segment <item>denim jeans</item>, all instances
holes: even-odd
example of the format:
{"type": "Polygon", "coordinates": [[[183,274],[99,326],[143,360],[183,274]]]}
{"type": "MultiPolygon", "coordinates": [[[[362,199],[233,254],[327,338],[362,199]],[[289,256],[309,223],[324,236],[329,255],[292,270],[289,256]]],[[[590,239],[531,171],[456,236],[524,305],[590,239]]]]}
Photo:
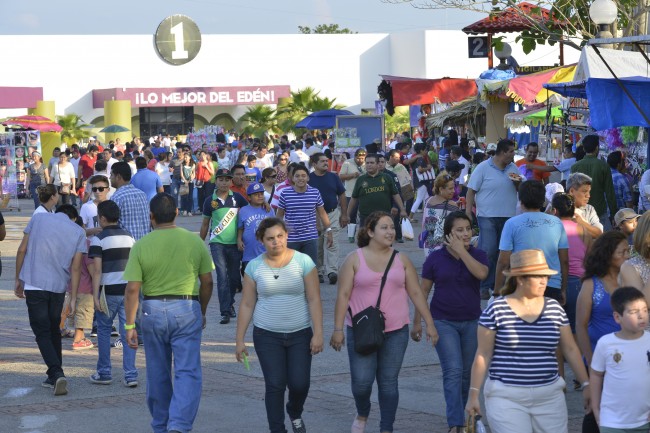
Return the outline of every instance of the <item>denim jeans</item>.
{"type": "Polygon", "coordinates": [[[214,242],[210,244],[210,249],[213,261],[216,269],[217,283],[217,291],[220,307],[221,316],[228,315],[234,305],[235,294],[237,289],[241,286],[241,277],[240,270],[242,254],[238,249],[237,244],[222,244],[214,242]]]}
{"type": "Polygon", "coordinates": [[[29,184],[29,191],[34,203],[34,209],[38,208],[40,205],[40,201],[38,196],[37,189],[40,185],[41,184],[29,184]]]}
{"type": "Polygon", "coordinates": [[[439,339],[435,347],[441,364],[443,379],[443,385],[446,404],[446,414],[449,427],[465,425],[465,416],[464,409],[467,401],[470,383],[471,370],[477,347],[477,320],[469,321],[459,321],[435,320],[435,326],[439,335],[439,339]]]}
{"type": "Polygon", "coordinates": [[[575,333],[577,299],[582,285],[581,278],[577,276],[568,275],[568,280],[566,296],[566,301],[564,307],[566,313],[570,323],[571,328],[573,333],[575,333]]]}
{"type": "Polygon", "coordinates": [[[270,433],[286,433],[284,410],[284,401],[285,389],[289,389],[289,396],[286,405],[287,413],[291,420],[301,418],[305,401],[310,387],[311,357],[310,344],[313,333],[311,327],[291,333],[277,333],[254,327],[253,336],[255,350],[259,358],[265,381],[265,403],[270,433]]]}
{"type": "Polygon", "coordinates": [[[180,196],[181,198],[181,205],[180,210],[183,211],[189,212],[193,212],[194,209],[193,204],[194,200],[193,195],[194,190],[192,181],[188,185],[189,189],[189,193],[185,195],[180,196]]]}
{"type": "Polygon", "coordinates": [[[200,353],[200,347],[202,332],[202,315],[199,302],[191,300],[164,301],[160,300],[144,300],[142,311],[142,327],[146,360],[146,377],[147,381],[146,400],[152,418],[151,425],[154,433],[167,433],[169,429],[184,432],[190,431],[198,410],[202,388],[202,375],[200,353]],[[174,363],[172,372],[172,358],[174,363]]]}
{"type": "Polygon", "coordinates": [[[480,283],[481,293],[488,292],[491,294],[493,290],[498,289],[494,287],[496,264],[498,259],[499,251],[498,247],[505,222],[510,218],[506,217],[482,217],[478,216],[479,233],[478,248],[486,252],[488,260],[489,273],[487,278],[480,283]]]}
{"type": "Polygon", "coordinates": [[[313,261],[316,266],[318,263],[318,246],[319,242],[318,238],[310,240],[302,241],[291,241],[287,242],[287,247],[308,255],[313,261]]]}
{"type": "Polygon", "coordinates": [[[371,407],[370,398],[374,381],[377,380],[378,390],[378,398],[380,409],[380,431],[392,432],[399,400],[398,377],[408,343],[409,332],[407,324],[401,329],[385,333],[385,340],[381,348],[375,353],[363,356],[354,350],[354,336],[351,327],[347,327],[347,345],[351,377],[351,386],[358,416],[368,417],[371,407]]]}
{"type": "Polygon", "coordinates": [[[209,182],[205,182],[201,188],[197,188],[197,207],[202,213],[205,200],[207,197],[211,197],[214,190],[214,183],[209,182]]]}
{"type": "Polygon", "coordinates": [[[25,290],[26,301],[30,325],[35,336],[35,339],[43,359],[48,368],[47,375],[49,379],[54,380],[64,375],[62,367],[62,348],[60,328],[61,314],[65,298],[65,293],[57,293],[41,290],[25,290]]]}
{"type": "Polygon", "coordinates": [[[100,311],[96,311],[97,327],[98,355],[97,368],[97,373],[103,378],[112,378],[112,369],[110,355],[110,338],[113,322],[116,316],[118,317],[118,328],[123,345],[122,350],[122,355],[124,375],[124,379],[128,381],[133,380],[137,380],[138,372],[135,366],[135,362],[136,350],[129,347],[126,343],[126,332],[124,328],[125,319],[124,296],[112,295],[105,295],[109,310],[109,316],[100,311]]]}
{"type": "Polygon", "coordinates": [[[176,207],[180,209],[180,205],[179,190],[181,184],[181,180],[172,177],[172,179],[170,187],[170,193],[174,199],[175,201],[176,207]]]}

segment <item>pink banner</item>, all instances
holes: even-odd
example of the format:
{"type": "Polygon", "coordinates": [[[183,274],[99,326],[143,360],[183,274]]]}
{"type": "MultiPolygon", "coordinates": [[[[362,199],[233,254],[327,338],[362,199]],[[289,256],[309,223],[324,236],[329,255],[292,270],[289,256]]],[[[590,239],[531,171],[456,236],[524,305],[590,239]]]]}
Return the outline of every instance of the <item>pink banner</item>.
{"type": "Polygon", "coordinates": [[[133,107],[193,106],[222,106],[268,104],[277,104],[279,98],[290,97],[290,85],[280,86],[255,86],[233,87],[206,87],[184,88],[130,88],[96,89],[92,90],[93,100],[93,108],[103,108],[105,100],[130,100],[133,107]]]}

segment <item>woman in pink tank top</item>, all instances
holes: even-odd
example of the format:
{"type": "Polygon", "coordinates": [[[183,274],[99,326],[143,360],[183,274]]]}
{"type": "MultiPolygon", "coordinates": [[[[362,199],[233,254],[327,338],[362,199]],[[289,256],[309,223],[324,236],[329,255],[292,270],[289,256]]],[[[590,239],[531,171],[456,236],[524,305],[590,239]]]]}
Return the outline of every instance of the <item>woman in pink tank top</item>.
{"type": "Polygon", "coordinates": [[[380,308],[385,318],[385,341],[377,352],[367,355],[361,355],[355,351],[351,320],[348,310],[354,315],[370,306],[375,306],[379,297],[381,280],[393,252],[392,246],[395,240],[395,229],[392,217],[388,213],[377,211],[369,215],[358,235],[358,250],[348,255],[340,270],[338,292],[335,310],[335,327],[329,344],[336,350],[340,351],[346,339],[349,359],[353,394],[357,411],[351,431],[355,433],[363,433],[370,411],[370,397],[375,379],[377,379],[380,405],[380,432],[392,432],[398,403],[398,378],[409,337],[409,297],[427,325],[427,337],[434,346],[438,338],[426,300],[420,288],[416,270],[407,255],[397,254],[389,269],[381,297],[380,308]]]}

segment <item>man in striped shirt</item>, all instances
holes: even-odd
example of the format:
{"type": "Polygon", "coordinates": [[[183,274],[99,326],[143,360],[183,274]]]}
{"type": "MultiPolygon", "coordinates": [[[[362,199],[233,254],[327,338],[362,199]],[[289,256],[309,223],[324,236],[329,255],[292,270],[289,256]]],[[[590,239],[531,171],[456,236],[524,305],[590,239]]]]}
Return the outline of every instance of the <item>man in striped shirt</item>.
{"type": "MultiPolygon", "coordinates": [[[[131,248],[135,242],[132,236],[117,224],[120,217],[120,209],[115,202],[109,200],[99,203],[97,210],[99,223],[103,230],[92,238],[88,256],[94,260],[93,293],[96,312],[99,354],[96,373],[90,376],[91,383],[106,385],[112,383],[112,374],[110,354],[110,337],[115,316],[119,318],[119,330],[122,341],[126,341],[124,296],[127,281],[123,279],[123,274],[131,248]],[[100,289],[104,292],[106,303],[103,307],[107,307],[109,311],[103,311],[100,302],[100,289]]],[[[123,359],[124,375],[123,384],[128,387],[136,387],[138,374],[135,364],[136,350],[127,345],[123,345],[123,359]]]]}
{"type": "Polygon", "coordinates": [[[308,185],[309,177],[309,171],[304,165],[297,165],[293,171],[293,186],[284,189],[280,197],[276,214],[278,218],[284,219],[289,229],[288,241],[287,246],[292,249],[309,255],[316,265],[318,261],[318,240],[319,236],[316,224],[316,212],[322,221],[322,225],[327,241],[327,246],[331,248],[333,241],[332,229],[328,215],[324,208],[324,203],[318,190],[308,185]]]}

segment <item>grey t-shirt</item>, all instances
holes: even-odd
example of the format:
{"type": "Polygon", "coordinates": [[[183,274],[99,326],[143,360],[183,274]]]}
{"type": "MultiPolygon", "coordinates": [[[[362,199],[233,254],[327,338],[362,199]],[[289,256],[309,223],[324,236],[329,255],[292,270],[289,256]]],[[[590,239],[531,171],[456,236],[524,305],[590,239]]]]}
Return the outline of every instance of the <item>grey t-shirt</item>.
{"type": "Polygon", "coordinates": [[[20,274],[20,278],[24,283],[42,290],[57,293],[64,293],[70,278],[70,268],[74,255],[79,252],[87,253],[86,239],[84,230],[72,221],[64,213],[38,213],[33,216],[23,232],[29,235],[26,254],[20,274]]]}

